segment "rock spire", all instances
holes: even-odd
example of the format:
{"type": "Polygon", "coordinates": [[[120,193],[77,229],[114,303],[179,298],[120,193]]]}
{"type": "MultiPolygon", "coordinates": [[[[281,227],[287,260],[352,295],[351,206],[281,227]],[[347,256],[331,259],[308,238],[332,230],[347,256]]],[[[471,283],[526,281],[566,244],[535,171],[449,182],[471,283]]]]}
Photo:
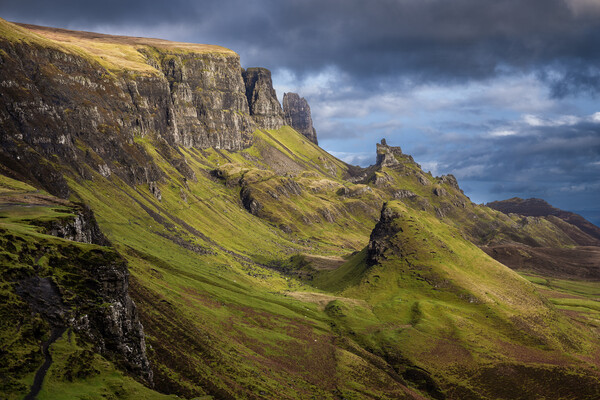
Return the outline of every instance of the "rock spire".
{"type": "Polygon", "coordinates": [[[305,98],[301,98],[297,93],[284,93],[283,102],[283,109],[285,116],[285,122],[297,131],[304,135],[306,137],[312,142],[318,145],[318,142],[316,132],[313,126],[310,107],[305,98]]]}

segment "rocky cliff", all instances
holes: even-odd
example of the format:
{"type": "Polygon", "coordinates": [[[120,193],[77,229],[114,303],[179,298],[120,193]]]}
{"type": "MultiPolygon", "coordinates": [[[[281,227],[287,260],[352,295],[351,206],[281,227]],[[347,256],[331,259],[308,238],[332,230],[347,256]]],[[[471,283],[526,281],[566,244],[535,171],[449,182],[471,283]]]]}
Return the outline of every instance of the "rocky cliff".
{"type": "Polygon", "coordinates": [[[310,107],[306,99],[302,98],[296,93],[284,93],[283,102],[283,108],[286,123],[305,136],[313,143],[318,144],[316,131],[313,126],[310,107]]]}
{"type": "MultiPolygon", "coordinates": [[[[239,150],[251,145],[251,134],[256,128],[275,129],[284,125],[283,112],[274,92],[269,70],[261,68],[241,69],[238,54],[217,46],[180,44],[166,41],[92,34],[26,25],[20,27],[0,20],[3,30],[11,32],[0,38],[0,102],[0,161],[17,177],[38,183],[57,196],[68,197],[69,190],[60,167],[42,160],[54,157],[71,167],[69,173],[75,178],[89,179],[93,170],[107,178],[114,174],[129,184],[151,184],[162,178],[162,173],[143,148],[143,141],[161,142],[174,146],[239,150]],[[109,57],[97,57],[98,45],[113,46],[116,54],[109,57]]],[[[192,179],[184,155],[167,150],[162,156],[187,178],[192,179]]]]}
{"type": "Polygon", "coordinates": [[[278,129],[285,125],[283,111],[277,98],[276,93],[273,87],[270,71],[264,68],[249,68],[243,72],[243,76],[246,87],[246,95],[251,116],[258,126],[263,129],[278,129]]]}
{"type": "MultiPolygon", "coordinates": [[[[12,186],[15,182],[2,176],[1,183],[0,211],[10,209],[11,215],[23,215],[12,219],[12,227],[21,227],[13,232],[0,228],[0,247],[3,251],[0,261],[0,281],[3,286],[3,333],[14,322],[13,342],[15,350],[3,348],[3,355],[8,367],[32,370],[37,366],[35,361],[40,355],[40,346],[32,346],[28,355],[19,354],[23,342],[37,344],[43,341],[43,352],[47,362],[38,371],[40,385],[52,361],[47,348],[67,330],[81,338],[95,350],[148,384],[152,384],[153,374],[147,357],[144,332],[136,307],[129,294],[129,273],[127,263],[112,247],[97,225],[93,212],[89,208],[52,197],[24,185],[16,191],[12,186]],[[38,328],[31,331],[30,327],[42,323],[38,328]]],[[[5,380],[0,379],[0,393],[7,389],[5,380]]],[[[6,372],[3,365],[0,375],[6,372]]]]}
{"type": "Polygon", "coordinates": [[[32,221],[32,224],[36,224],[45,228],[46,233],[58,237],[77,242],[95,244],[103,246],[111,245],[98,226],[93,213],[91,209],[84,205],[72,205],[75,212],[74,216],[69,216],[65,218],[59,218],[47,220],[36,221],[32,221]]]}
{"type": "Polygon", "coordinates": [[[376,165],[386,167],[392,167],[400,164],[395,157],[403,154],[400,147],[396,147],[388,146],[386,140],[382,138],[381,143],[376,144],[376,165]]]}
{"type": "MultiPolygon", "coordinates": [[[[132,63],[131,70],[123,70],[119,64],[105,65],[91,54],[67,46],[47,45],[45,36],[68,35],[86,44],[87,34],[28,26],[16,32],[17,39],[0,38],[1,64],[0,74],[1,118],[0,126],[2,147],[0,158],[15,172],[33,182],[42,182],[49,191],[62,197],[68,196],[68,187],[57,168],[41,159],[55,156],[71,167],[73,175],[90,179],[92,169],[106,177],[115,174],[130,184],[148,183],[160,179],[161,174],[138,142],[147,137],[174,145],[239,149],[249,145],[249,134],[254,126],[249,116],[238,56],[232,52],[213,50],[203,52],[170,50],[147,46],[137,47],[137,64],[132,63]]],[[[100,40],[115,46],[125,46],[118,37],[102,36],[100,40]]]]}
{"type": "MultiPolygon", "coordinates": [[[[371,266],[382,262],[385,258],[385,252],[394,246],[392,239],[392,237],[402,231],[402,228],[394,225],[394,220],[401,216],[397,211],[390,207],[385,203],[382,208],[381,212],[381,216],[375,227],[371,233],[369,242],[367,248],[367,264],[371,266]]],[[[401,249],[396,249],[401,252],[401,249]]]]}

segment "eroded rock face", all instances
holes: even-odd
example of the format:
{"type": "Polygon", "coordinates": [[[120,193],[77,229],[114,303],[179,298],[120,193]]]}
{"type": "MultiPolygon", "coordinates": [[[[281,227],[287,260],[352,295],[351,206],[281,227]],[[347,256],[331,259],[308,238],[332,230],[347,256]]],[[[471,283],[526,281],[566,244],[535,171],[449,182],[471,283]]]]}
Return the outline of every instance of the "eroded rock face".
{"type": "Polygon", "coordinates": [[[152,383],[153,374],[146,353],[146,347],[143,327],[139,319],[137,309],[129,294],[129,274],[126,263],[122,260],[116,259],[111,262],[100,263],[90,272],[94,279],[95,293],[103,302],[102,307],[94,307],[87,314],[79,313],[73,317],[71,323],[77,331],[94,343],[98,351],[114,360],[121,366],[148,382],[152,383]]]}
{"type": "Polygon", "coordinates": [[[249,68],[243,72],[243,77],[246,89],[246,95],[249,107],[250,114],[257,126],[263,129],[279,129],[285,124],[283,111],[279,102],[272,84],[271,73],[268,69],[262,68],[249,68]]]}
{"type": "Polygon", "coordinates": [[[114,361],[120,366],[149,384],[153,383],[153,374],[147,357],[143,327],[139,319],[136,307],[128,293],[129,277],[126,261],[111,249],[105,248],[89,249],[74,244],[57,247],[48,258],[48,266],[54,270],[64,270],[69,272],[65,276],[43,277],[36,275],[19,279],[15,284],[15,292],[28,303],[32,313],[38,314],[46,321],[53,332],[61,332],[70,327],[87,341],[93,344],[97,352],[114,361]]]}
{"type": "Polygon", "coordinates": [[[283,102],[283,111],[285,115],[285,122],[297,131],[305,136],[313,143],[318,144],[316,131],[313,126],[310,107],[305,99],[300,97],[297,93],[284,93],[283,102]]]}
{"type": "MultiPolygon", "coordinates": [[[[131,185],[144,184],[160,180],[163,174],[138,141],[141,137],[173,147],[218,148],[237,151],[251,145],[251,134],[256,126],[250,115],[239,59],[236,54],[190,53],[171,53],[166,49],[146,54],[147,61],[157,72],[138,74],[133,71],[109,72],[91,59],[63,52],[56,48],[48,48],[0,39],[0,162],[18,178],[38,184],[53,194],[66,199],[70,193],[63,171],[43,160],[57,158],[78,178],[93,179],[93,171],[106,178],[114,174],[131,185]]],[[[171,152],[167,158],[179,171],[186,164],[181,155],[171,152]]]]}
{"type": "Polygon", "coordinates": [[[240,192],[240,197],[243,205],[245,209],[253,215],[260,216],[260,213],[263,208],[263,206],[256,198],[250,186],[244,186],[240,192]]]}
{"type": "Polygon", "coordinates": [[[246,87],[240,73],[241,69],[238,56],[207,54],[165,54],[160,61],[161,70],[168,85],[166,92],[167,99],[156,99],[162,102],[168,129],[166,138],[169,143],[188,147],[205,148],[212,147],[230,150],[239,150],[249,145],[250,135],[255,126],[249,116],[248,103],[246,97],[246,87]]]}
{"type": "Polygon", "coordinates": [[[105,246],[110,244],[98,226],[93,213],[89,207],[82,205],[73,218],[65,219],[56,219],[44,223],[45,228],[48,229],[46,233],[54,236],[78,242],[94,244],[105,246]]]}
{"type": "Polygon", "coordinates": [[[390,238],[399,232],[402,232],[402,228],[395,225],[394,220],[400,216],[397,211],[389,207],[386,202],[382,208],[380,219],[371,233],[367,251],[367,261],[368,265],[374,265],[379,263],[385,257],[384,254],[386,250],[392,246],[390,238]]]}
{"type": "Polygon", "coordinates": [[[444,175],[440,177],[440,183],[449,185],[453,188],[462,192],[462,191],[459,186],[458,183],[457,179],[451,174],[447,174],[449,175],[444,175]]]}
{"type": "MultiPolygon", "coordinates": [[[[94,345],[95,350],[113,361],[134,375],[152,384],[153,375],[146,353],[144,332],[136,307],[129,294],[129,275],[127,263],[115,250],[110,247],[110,243],[102,233],[91,210],[87,207],[74,204],[72,217],[61,217],[49,221],[35,220],[30,223],[45,228],[45,233],[65,239],[49,249],[46,245],[37,250],[48,257],[48,271],[43,267],[37,267],[35,275],[16,275],[15,291],[28,303],[33,313],[38,314],[46,321],[53,332],[72,328],[82,337],[94,345]],[[94,244],[99,246],[83,246],[79,243],[94,244]],[[64,271],[69,273],[56,275],[55,271],[64,271]]],[[[17,256],[26,259],[28,249],[22,250],[17,256]]]]}
{"type": "Polygon", "coordinates": [[[392,167],[396,166],[400,164],[394,155],[402,155],[402,151],[400,147],[388,146],[385,139],[382,139],[380,143],[377,144],[377,150],[376,165],[383,167],[392,167]]]}

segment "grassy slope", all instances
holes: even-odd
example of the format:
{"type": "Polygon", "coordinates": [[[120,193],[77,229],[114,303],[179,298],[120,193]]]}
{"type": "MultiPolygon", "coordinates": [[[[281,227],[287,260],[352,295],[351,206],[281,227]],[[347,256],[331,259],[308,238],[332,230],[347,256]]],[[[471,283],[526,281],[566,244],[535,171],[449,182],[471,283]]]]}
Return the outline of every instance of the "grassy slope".
{"type": "Polygon", "coordinates": [[[600,286],[597,282],[593,282],[570,279],[562,279],[522,273],[525,278],[537,286],[539,291],[545,295],[558,309],[578,323],[591,328],[597,335],[600,334],[600,286]]]}
{"type": "Polygon", "coordinates": [[[167,396],[147,388],[119,371],[109,362],[93,352],[87,344],[83,343],[79,344],[76,336],[66,333],[51,346],[51,353],[54,361],[47,374],[42,391],[38,394],[37,399],[42,400],[58,400],[79,399],[100,400],[108,398],[161,400],[176,399],[176,396],[167,396]]]}
{"type": "Polygon", "coordinates": [[[410,375],[422,367],[447,390],[464,394],[488,390],[484,378],[464,378],[481,365],[493,366],[538,358],[541,364],[580,364],[574,357],[590,349],[585,329],[575,349],[562,343],[559,333],[572,326],[548,308],[527,283],[464,240],[460,232],[433,216],[441,200],[431,195],[432,185],[419,185],[411,174],[393,183],[421,194],[432,206],[421,212],[409,208],[413,199],[396,205],[412,215],[406,228],[419,260],[428,267],[404,276],[397,268],[409,268],[399,259],[369,270],[364,263],[365,251],[360,252],[341,268],[318,276],[313,285],[326,293],[340,293],[329,299],[312,295],[315,288],[260,265],[286,261],[293,254],[342,255],[363,248],[376,221],[368,214],[379,207],[386,195],[385,190],[373,186],[370,191],[342,180],[345,166],[288,128],[276,132],[256,132],[255,145],[241,153],[211,150],[181,149],[199,179],[187,182],[154,148],[151,139],[138,140],[168,176],[160,185],[162,202],[151,195],[147,186],[129,187],[116,178],[69,182],[77,195],[93,208],[103,231],[129,263],[132,276],[132,291],[143,318],[157,385],[163,390],[174,391],[190,397],[206,394],[267,397],[278,398],[333,397],[342,392],[347,398],[415,396],[410,390],[437,392],[410,375]],[[250,185],[264,205],[262,219],[250,214],[241,206],[240,193],[242,184],[250,185]],[[318,211],[327,207],[340,213],[358,203],[371,211],[329,221],[318,211]],[[268,199],[285,178],[301,183],[301,194],[268,199]],[[278,228],[277,217],[297,228],[287,233],[278,228]],[[342,185],[359,194],[354,197],[339,196],[338,191],[342,185]],[[520,324],[533,326],[533,332],[519,334],[520,324]],[[222,180],[212,177],[213,170],[223,171],[222,180]],[[302,296],[286,296],[287,291],[306,293],[302,296]],[[388,371],[382,365],[396,365],[396,371],[388,371]],[[272,147],[287,157],[273,156],[272,147]],[[428,281],[440,283],[442,289],[433,287],[428,281]],[[535,314],[544,316],[531,324],[535,314]]]}
{"type": "MultiPolygon", "coordinates": [[[[494,366],[539,358],[541,364],[580,364],[576,356],[590,350],[589,332],[567,333],[573,327],[542,300],[533,287],[462,238],[461,232],[436,218],[433,210],[449,199],[430,195],[435,184],[451,193],[453,189],[428,176],[431,185],[419,185],[413,175],[395,177],[395,184],[421,194],[430,203],[425,211],[416,211],[401,203],[396,205],[415,217],[403,222],[417,227],[405,228],[417,257],[427,268],[400,275],[395,264],[408,268],[400,258],[371,270],[364,265],[364,250],[338,270],[321,274],[313,284],[321,290],[341,294],[323,307],[323,296],[310,295],[315,289],[261,266],[300,253],[343,255],[364,247],[375,221],[366,213],[328,222],[318,211],[326,207],[342,213],[346,205],[361,202],[371,210],[383,202],[386,190],[375,187],[351,199],[337,194],[340,186],[357,187],[342,180],[345,166],[288,128],[277,131],[255,133],[255,145],[239,154],[225,151],[182,149],[199,180],[186,183],[153,148],[151,141],[142,142],[169,176],[161,185],[162,202],[151,196],[147,187],[130,188],[115,181],[111,183],[101,179],[71,184],[97,213],[100,225],[129,261],[134,279],[134,293],[143,313],[159,381],[166,386],[179,384],[178,391],[191,394],[248,391],[281,398],[333,395],[334,387],[350,395],[376,390],[367,383],[357,383],[383,371],[367,362],[369,373],[348,379],[349,363],[366,363],[367,355],[358,356],[354,345],[388,361],[392,350],[408,360],[397,369],[401,372],[413,364],[426,369],[447,388],[458,387],[469,393],[490,389],[483,382],[463,378],[482,364],[494,366]],[[175,324],[204,336],[202,342],[186,336],[185,342],[204,349],[188,355],[166,344],[170,337],[183,334],[175,324]],[[242,185],[250,186],[263,207],[260,219],[246,212],[239,199],[242,185]],[[285,178],[301,182],[302,194],[271,198],[285,178]],[[186,251],[165,236],[178,237],[206,249],[208,253],[186,251]],[[287,233],[278,228],[282,220],[296,228],[287,233]],[[182,365],[194,364],[195,372],[181,375],[182,365]],[[366,299],[368,306],[356,304],[343,298],[366,299]],[[138,205],[138,201],[158,215],[153,218],[138,205]],[[308,293],[303,296],[282,296],[288,291],[308,293]],[[289,346],[305,349],[299,354],[288,352],[289,346]],[[212,178],[212,170],[220,170],[220,179],[212,178]],[[227,337],[221,334],[224,325],[230,328],[227,337]],[[193,382],[198,375],[207,376],[205,381],[193,382]],[[287,388],[291,375],[297,384],[287,388]],[[338,370],[336,379],[331,378],[331,370],[338,370]],[[326,370],[314,369],[316,365],[326,365],[326,370]],[[341,320],[336,314],[336,308],[341,307],[341,320]],[[201,240],[194,230],[209,238],[201,240]]],[[[470,208],[472,212],[492,219],[497,212],[470,208]]],[[[398,382],[396,391],[405,389],[398,382]]]]}
{"type": "MultiPolygon", "coordinates": [[[[545,370],[556,375],[567,391],[572,390],[571,376],[594,389],[594,379],[578,375],[577,368],[588,368],[584,354],[594,349],[588,326],[577,327],[565,319],[524,280],[487,257],[462,237],[486,244],[514,238],[518,234],[537,243],[566,245],[566,239],[543,220],[517,221],[484,207],[476,207],[457,189],[427,174],[403,155],[401,167],[378,169],[368,184],[352,184],[344,180],[348,167],[289,128],[255,133],[254,146],[239,153],[179,148],[198,180],[186,179],[165,159],[151,136],[135,139],[164,171],[165,179],[158,183],[163,199],[158,201],[145,185],[131,188],[114,176],[106,179],[91,170],[94,180],[69,180],[76,198],[92,206],[101,227],[131,268],[132,293],[141,312],[158,389],[188,397],[201,396],[263,398],[418,398],[419,392],[438,397],[443,389],[456,398],[476,397],[511,398],[507,390],[530,371],[532,376],[519,390],[525,393],[545,381],[545,370]],[[384,201],[400,188],[417,194],[394,206],[404,213],[415,216],[397,221],[407,232],[405,245],[415,252],[408,258],[393,257],[372,269],[366,266],[364,249],[336,271],[315,274],[314,287],[266,267],[288,265],[289,256],[305,253],[323,256],[343,256],[365,247],[384,201]],[[245,210],[240,199],[245,188],[261,206],[256,217],[245,210]],[[504,365],[509,372],[501,385],[492,385],[504,365]],[[509,376],[524,364],[525,374],[509,376]],[[558,374],[555,365],[570,367],[558,374]]],[[[0,30],[12,29],[10,38],[86,56],[114,71],[152,72],[140,64],[139,45],[151,53],[160,44],[113,37],[91,38],[88,34],[39,29],[35,34],[0,20],[0,30]]],[[[8,231],[30,235],[27,224],[10,224],[8,231]]],[[[61,340],[55,349],[66,357],[73,350],[61,340]]],[[[35,340],[14,348],[34,351],[35,340]]],[[[91,380],[88,391],[97,395],[106,389],[95,390],[91,380]]],[[[111,375],[111,367],[96,367],[111,375]]],[[[128,388],[131,382],[118,378],[128,388]]]]}
{"type": "MultiPolygon", "coordinates": [[[[110,254],[110,250],[98,246],[72,242],[41,233],[38,223],[72,216],[73,209],[64,202],[23,183],[0,175],[0,295],[0,349],[2,360],[0,371],[0,391],[2,398],[19,399],[27,393],[37,369],[44,362],[40,349],[40,342],[47,339],[50,329],[43,319],[31,313],[28,306],[15,292],[13,282],[34,275],[52,277],[66,296],[76,296],[80,289],[75,281],[70,280],[73,274],[77,275],[77,270],[67,264],[63,269],[49,262],[50,257],[68,257],[83,256],[90,251],[101,251],[110,254]]],[[[65,399],[80,398],[97,399],[115,396],[122,398],[136,398],[141,392],[145,398],[155,399],[169,398],[147,388],[117,370],[113,364],[92,352],[74,336],[68,341],[66,337],[52,345],[50,350],[54,363],[46,377],[42,392],[38,395],[38,399],[65,399]]]]}
{"type": "MultiPolygon", "coordinates": [[[[353,307],[337,301],[335,315],[342,330],[356,335],[368,346],[391,360],[400,357],[407,358],[439,379],[453,398],[466,398],[484,393],[493,397],[510,398],[516,393],[502,387],[510,378],[498,385],[481,370],[504,368],[515,373],[519,378],[528,374],[532,380],[526,385],[519,386],[517,392],[540,396],[562,393],[569,396],[577,390],[578,381],[582,386],[581,398],[593,398],[599,388],[594,365],[587,356],[598,351],[596,329],[572,323],[540,296],[535,287],[507,268],[488,257],[476,247],[462,238],[459,232],[422,211],[411,210],[399,202],[388,205],[399,215],[393,222],[398,233],[389,239],[397,247],[389,249],[381,263],[370,268],[366,267],[362,253],[336,271],[323,273],[315,279],[315,285],[321,289],[333,291],[340,296],[367,300],[369,307],[353,307]],[[545,376],[550,370],[555,377],[555,383],[536,382],[535,378],[545,376]],[[572,365],[572,371],[563,371],[559,366],[572,365]],[[355,282],[343,287],[339,282],[355,282]],[[399,257],[398,250],[405,256],[399,257]]],[[[595,307],[598,303],[590,301],[595,307]]]]}
{"type": "MultiPolygon", "coordinates": [[[[277,137],[277,149],[288,154],[285,164],[298,164],[316,170],[310,178],[300,173],[296,177],[319,186],[324,179],[336,183],[332,190],[338,187],[344,165],[287,127],[280,132],[256,132],[256,145],[240,154],[225,151],[182,149],[198,179],[184,183],[181,176],[154,150],[150,142],[140,141],[169,176],[161,185],[162,202],[153,197],[146,186],[131,188],[113,178],[113,183],[100,178],[83,182],[70,182],[77,194],[93,208],[103,231],[128,260],[132,276],[133,293],[142,315],[155,368],[157,384],[191,396],[206,393],[243,393],[247,396],[263,392],[263,396],[276,398],[333,397],[336,390],[351,395],[369,384],[357,379],[348,383],[344,373],[337,376],[332,371],[352,370],[351,366],[365,362],[335,346],[327,315],[310,303],[303,303],[283,294],[289,290],[305,290],[302,283],[264,267],[260,263],[287,259],[290,255],[302,252],[330,253],[345,248],[349,238],[356,237],[357,246],[364,246],[375,220],[370,220],[368,226],[359,226],[361,234],[341,235],[345,226],[334,222],[302,226],[302,230],[286,234],[268,220],[249,215],[240,202],[240,187],[210,177],[210,171],[217,168],[228,171],[228,180],[241,170],[245,181],[269,186],[281,178],[268,171],[269,156],[264,164],[248,161],[277,137]],[[182,249],[181,242],[195,246],[196,252],[182,249]],[[179,337],[187,346],[171,342],[173,337],[179,337]],[[297,146],[308,146],[307,151],[299,152],[297,146]]],[[[337,197],[336,193],[314,193],[305,189],[302,195],[287,197],[285,206],[304,208],[304,214],[316,214],[319,207],[325,207],[337,197]]],[[[399,397],[407,389],[368,363],[362,369],[388,383],[383,391],[399,397]]]]}
{"type": "Polygon", "coordinates": [[[78,55],[88,60],[96,62],[110,72],[120,72],[125,71],[153,75],[157,73],[156,69],[147,63],[147,54],[152,54],[158,51],[165,51],[175,54],[189,53],[198,54],[213,54],[225,57],[239,57],[236,53],[221,46],[173,42],[165,40],[108,35],[23,24],[14,24],[0,18],[0,37],[13,42],[20,42],[61,51],[70,54],[78,55]]]}

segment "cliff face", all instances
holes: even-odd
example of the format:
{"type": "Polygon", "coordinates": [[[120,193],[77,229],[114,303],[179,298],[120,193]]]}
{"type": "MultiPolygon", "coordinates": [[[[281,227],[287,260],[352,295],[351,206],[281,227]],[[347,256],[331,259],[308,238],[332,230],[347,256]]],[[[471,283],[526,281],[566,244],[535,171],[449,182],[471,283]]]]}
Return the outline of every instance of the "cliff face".
{"type": "MultiPolygon", "coordinates": [[[[95,344],[97,350],[147,382],[151,384],[153,375],[146,353],[146,347],[143,327],[139,319],[137,309],[129,294],[129,273],[126,261],[111,249],[99,249],[86,252],[81,250],[74,244],[50,258],[50,265],[59,268],[71,268],[77,270],[80,280],[86,281],[87,290],[63,303],[61,292],[49,278],[40,279],[38,276],[23,280],[20,285],[25,298],[30,300],[33,310],[47,316],[51,327],[61,327],[61,320],[52,317],[59,309],[69,318],[62,321],[63,326],[71,326],[80,334],[95,344]],[[41,307],[36,307],[36,303],[45,304],[45,293],[50,293],[56,306],[44,311],[41,307]],[[54,287],[54,291],[36,290],[45,285],[54,287]]],[[[105,246],[111,245],[98,226],[93,213],[88,207],[73,207],[75,216],[36,223],[45,227],[47,234],[75,242],[105,246]]],[[[64,289],[73,291],[68,284],[59,281],[64,289]]]]}
{"type": "Polygon", "coordinates": [[[388,167],[399,165],[399,163],[395,156],[396,155],[402,155],[401,147],[394,147],[388,146],[385,139],[382,139],[380,143],[377,144],[377,151],[376,164],[377,166],[388,167]]]}
{"type": "Polygon", "coordinates": [[[75,216],[64,219],[52,219],[48,221],[31,222],[35,225],[39,225],[45,228],[47,234],[61,238],[77,242],[95,244],[103,246],[111,245],[103,234],[98,226],[93,213],[87,206],[82,206],[76,210],[75,216]]]}
{"type": "MultiPolygon", "coordinates": [[[[249,145],[249,135],[255,127],[250,118],[238,56],[214,54],[172,54],[166,53],[154,58],[148,58],[149,62],[158,62],[162,73],[154,83],[155,88],[148,88],[141,97],[141,109],[146,104],[162,104],[165,114],[162,119],[166,121],[165,138],[170,144],[201,148],[215,147],[236,151],[249,145]],[[157,89],[163,93],[158,97],[153,96],[152,89],[157,89]]],[[[145,114],[152,120],[151,109],[145,108],[145,114]]]]}
{"type": "MultiPolygon", "coordinates": [[[[286,94],[286,119],[273,89],[270,71],[263,68],[242,69],[237,53],[215,46],[181,44],[152,39],[130,38],[70,31],[26,25],[19,26],[0,20],[0,28],[10,33],[0,37],[0,154],[0,161],[15,177],[38,183],[57,196],[68,197],[69,189],[64,178],[64,165],[68,165],[73,178],[91,179],[93,170],[107,178],[114,174],[130,185],[151,184],[165,177],[141,145],[148,141],[189,148],[239,150],[252,145],[251,133],[256,129],[278,129],[287,122],[317,144],[308,104],[296,94],[286,94]],[[108,44],[115,48],[116,54],[98,57],[99,47],[108,44]],[[59,158],[62,167],[44,160],[53,157],[59,158]]],[[[182,154],[168,150],[161,155],[188,179],[194,179],[182,154]]]]}
{"type": "Polygon", "coordinates": [[[309,139],[313,143],[318,144],[316,132],[313,126],[310,107],[305,99],[300,97],[297,93],[285,93],[283,99],[283,107],[286,123],[309,139]]]}
{"type": "Polygon", "coordinates": [[[367,247],[367,265],[375,265],[385,259],[384,252],[393,246],[392,237],[402,231],[402,228],[394,225],[394,220],[401,216],[398,212],[391,208],[386,204],[383,205],[380,219],[371,233],[369,243],[367,247]]]}
{"type": "Polygon", "coordinates": [[[260,128],[265,129],[278,129],[285,125],[283,111],[276,96],[276,93],[273,87],[270,71],[264,68],[249,68],[243,72],[243,76],[246,87],[246,94],[251,116],[260,128]]]}
{"type": "MultiPolygon", "coordinates": [[[[13,301],[3,305],[2,314],[6,320],[3,328],[14,322],[16,331],[12,333],[16,344],[14,350],[3,352],[8,364],[32,371],[39,366],[34,360],[39,358],[40,350],[36,344],[43,341],[49,330],[50,338],[44,345],[45,349],[68,329],[92,345],[94,349],[137,377],[151,384],[154,378],[146,353],[144,331],[135,305],[129,294],[129,275],[127,262],[111,247],[109,242],[100,231],[93,213],[90,209],[35,192],[10,189],[11,180],[3,179],[3,195],[0,201],[0,209],[11,208],[12,212],[23,217],[13,219],[13,223],[22,228],[19,234],[0,228],[0,246],[5,253],[0,259],[0,281],[11,294],[4,298],[13,301]],[[25,357],[18,353],[25,348],[31,352],[25,357]],[[41,320],[42,325],[37,329],[29,329],[41,320]],[[6,308],[11,306],[13,315],[8,314],[6,308]],[[28,347],[23,342],[35,345],[28,347]]],[[[53,361],[46,354],[47,362],[53,361]]]]}
{"type": "MultiPolygon", "coordinates": [[[[160,179],[162,174],[138,142],[152,140],[176,146],[238,150],[251,145],[250,133],[257,127],[250,115],[238,55],[230,51],[195,51],[136,45],[135,50],[138,63],[124,67],[102,65],[102,59],[45,40],[41,35],[68,34],[86,44],[84,33],[29,27],[34,31],[14,28],[13,32],[19,39],[0,37],[0,143],[0,160],[19,177],[42,184],[48,190],[61,197],[67,197],[70,191],[56,166],[42,159],[56,157],[71,167],[74,174],[88,180],[91,169],[106,177],[115,174],[129,184],[151,183],[160,179]]],[[[174,153],[165,158],[178,170],[186,167],[181,155],[174,153]]],[[[117,38],[99,36],[116,47],[121,45],[117,38]]],[[[1,21],[6,30],[15,26],[1,21]]]]}

